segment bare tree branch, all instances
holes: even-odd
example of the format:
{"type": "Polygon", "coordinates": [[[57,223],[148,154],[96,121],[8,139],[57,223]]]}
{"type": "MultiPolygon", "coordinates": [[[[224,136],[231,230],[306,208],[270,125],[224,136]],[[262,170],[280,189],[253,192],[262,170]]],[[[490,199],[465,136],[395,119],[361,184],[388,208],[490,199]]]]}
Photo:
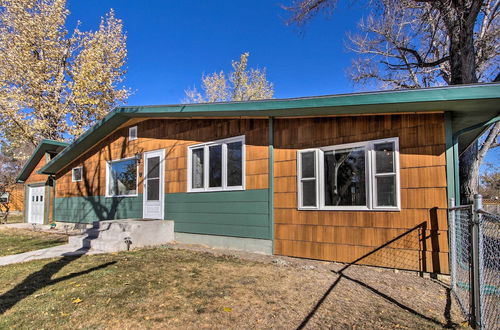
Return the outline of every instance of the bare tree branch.
{"type": "Polygon", "coordinates": [[[417,62],[418,63],[410,63],[411,66],[418,67],[434,67],[446,62],[449,61],[450,57],[449,56],[445,56],[437,60],[430,62],[424,62],[421,57],[419,53],[415,50],[404,47],[398,47],[400,50],[411,53],[415,58],[417,62]]]}

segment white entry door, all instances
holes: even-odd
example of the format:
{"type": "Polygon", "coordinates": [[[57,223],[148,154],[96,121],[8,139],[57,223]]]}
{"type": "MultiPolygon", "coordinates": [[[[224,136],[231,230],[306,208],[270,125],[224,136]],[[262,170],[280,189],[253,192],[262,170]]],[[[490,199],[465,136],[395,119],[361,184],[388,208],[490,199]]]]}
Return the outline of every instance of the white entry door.
{"type": "Polygon", "coordinates": [[[45,204],[44,198],[45,186],[39,187],[29,187],[29,193],[28,222],[33,223],[43,224],[44,220],[44,202],[45,204]]]}
{"type": "Polygon", "coordinates": [[[144,157],[144,183],[143,206],[143,218],[148,219],[164,219],[164,149],[155,151],[145,152],[144,157]]]}

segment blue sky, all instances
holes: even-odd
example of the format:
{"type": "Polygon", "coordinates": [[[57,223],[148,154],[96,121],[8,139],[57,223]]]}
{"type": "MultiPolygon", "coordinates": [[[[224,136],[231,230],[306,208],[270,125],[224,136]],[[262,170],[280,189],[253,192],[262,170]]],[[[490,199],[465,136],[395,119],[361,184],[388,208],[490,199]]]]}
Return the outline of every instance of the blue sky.
{"type": "MultiPolygon", "coordinates": [[[[75,26],[77,20],[81,21],[81,30],[96,30],[100,19],[113,7],[117,16],[123,20],[128,37],[128,72],[125,85],[132,89],[133,94],[128,101],[128,105],[174,104],[182,102],[185,90],[199,84],[202,73],[210,73],[221,70],[230,71],[231,60],[238,59],[241,53],[250,52],[250,67],[267,67],[268,79],[275,85],[275,97],[280,98],[345,93],[360,91],[361,87],[353,85],[346,75],[352,56],[345,48],[346,31],[355,31],[357,23],[367,10],[356,5],[343,5],[348,1],[342,1],[332,17],[319,16],[301,30],[285,24],[288,14],[281,6],[290,4],[292,0],[261,0],[245,1],[223,0],[200,1],[188,0],[179,1],[167,0],[67,0],[70,13],[67,25],[70,30],[75,26]]],[[[498,149],[489,153],[486,161],[499,164],[500,153],[498,149]]]]}
{"type": "Polygon", "coordinates": [[[81,21],[83,30],[96,29],[100,18],[113,7],[117,16],[123,20],[128,36],[128,71],[126,85],[134,91],[127,104],[131,105],[180,103],[183,99],[185,89],[199,84],[202,73],[209,73],[220,70],[229,71],[232,58],[237,60],[242,52],[250,52],[250,67],[267,67],[268,79],[275,84],[275,97],[281,98],[350,92],[356,90],[346,77],[345,70],[350,65],[350,55],[344,48],[345,30],[354,30],[362,12],[359,8],[340,7],[333,19],[317,19],[301,30],[284,24],[289,14],[281,8],[282,4],[290,4],[290,0],[270,0],[236,1],[223,0],[199,1],[145,0],[141,1],[121,0],[69,0],[68,5],[71,12],[68,22],[68,28],[72,28],[77,20],[81,21]]]}

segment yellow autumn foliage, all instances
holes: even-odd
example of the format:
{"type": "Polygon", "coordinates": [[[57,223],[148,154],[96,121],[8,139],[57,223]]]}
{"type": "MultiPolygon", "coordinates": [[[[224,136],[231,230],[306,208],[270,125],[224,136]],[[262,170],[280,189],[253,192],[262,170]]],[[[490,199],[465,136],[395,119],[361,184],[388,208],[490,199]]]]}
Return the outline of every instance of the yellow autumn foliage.
{"type": "Polygon", "coordinates": [[[266,99],[272,98],[274,94],[274,85],[268,81],[266,75],[266,69],[247,69],[249,53],[242,53],[239,61],[232,61],[232,65],[233,71],[227,75],[222,71],[202,76],[202,90],[201,92],[194,88],[185,91],[186,97],[185,101],[189,103],[205,103],[235,101],[244,101],[266,99]]]}
{"type": "Polygon", "coordinates": [[[0,141],[4,150],[17,150],[27,144],[35,145],[42,139],[70,140],[76,137],[96,121],[104,117],[112,108],[126,100],[131,92],[122,85],[126,71],[124,67],[127,55],[126,38],[121,20],[116,18],[112,9],[101,21],[98,29],[93,32],[80,31],[78,25],[71,33],[64,27],[69,13],[66,7],[66,0],[0,0],[0,141]]]}

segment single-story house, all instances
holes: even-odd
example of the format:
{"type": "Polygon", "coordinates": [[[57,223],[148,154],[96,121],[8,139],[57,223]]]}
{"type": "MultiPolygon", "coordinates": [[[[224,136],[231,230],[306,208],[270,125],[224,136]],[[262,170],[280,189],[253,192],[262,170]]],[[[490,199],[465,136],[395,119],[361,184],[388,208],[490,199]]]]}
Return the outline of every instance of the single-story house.
{"type": "Polygon", "coordinates": [[[226,103],[118,107],[37,171],[56,180],[54,199],[54,220],[59,222],[86,223],[109,219],[145,218],[174,220],[177,241],[245,249],[281,255],[448,274],[448,200],[457,196],[458,155],[480,135],[488,123],[499,119],[500,101],[500,83],[397,91],[373,92],[327,96],[226,103]]]}
{"type": "Polygon", "coordinates": [[[24,184],[24,206],[23,208],[25,221],[29,223],[46,224],[53,220],[54,210],[53,205],[55,194],[55,181],[52,176],[39,173],[39,170],[47,164],[61,151],[69,144],[53,140],[43,139],[38,145],[31,156],[21,170],[17,178],[18,184],[24,184]]]}

